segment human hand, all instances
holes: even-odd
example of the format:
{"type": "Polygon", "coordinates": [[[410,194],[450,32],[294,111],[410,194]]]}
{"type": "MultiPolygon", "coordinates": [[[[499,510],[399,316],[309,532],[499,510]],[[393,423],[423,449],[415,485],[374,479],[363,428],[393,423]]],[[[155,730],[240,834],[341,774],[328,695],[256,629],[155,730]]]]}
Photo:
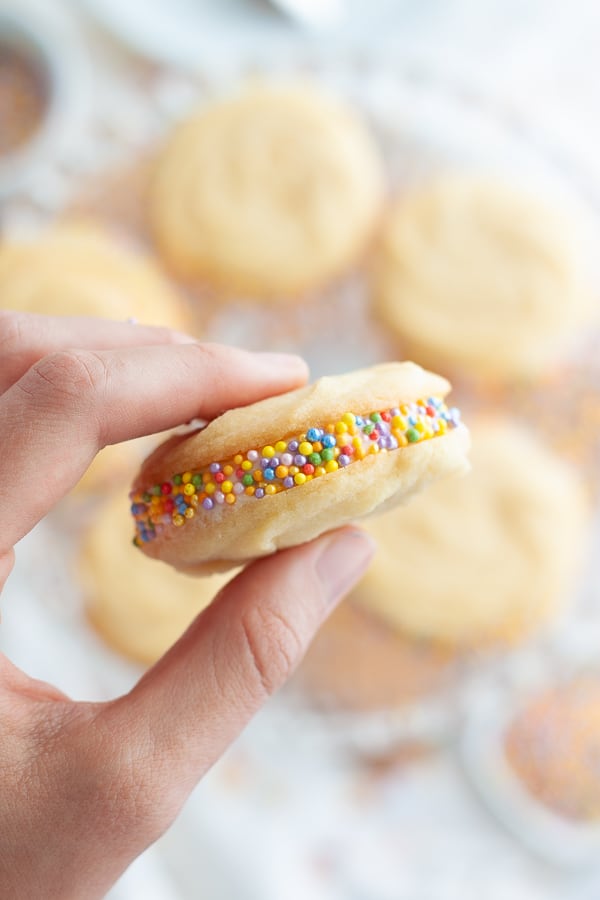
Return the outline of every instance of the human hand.
{"type": "MultiPolygon", "coordinates": [[[[101,898],[128,865],[171,824],[192,788],[298,663],[318,626],[366,567],[373,549],[369,538],[350,527],[254,563],[234,579],[165,656],[125,696],[109,702],[73,702],[55,688],[30,678],[0,656],[0,896],[17,900],[24,898],[101,898]]],[[[297,387],[307,378],[304,363],[295,357],[252,353],[216,345],[204,345],[166,330],[74,318],[59,319],[0,312],[0,484],[0,590],[14,563],[13,545],[74,485],[102,446],[173,427],[196,417],[211,418],[226,409],[297,387]]]]}

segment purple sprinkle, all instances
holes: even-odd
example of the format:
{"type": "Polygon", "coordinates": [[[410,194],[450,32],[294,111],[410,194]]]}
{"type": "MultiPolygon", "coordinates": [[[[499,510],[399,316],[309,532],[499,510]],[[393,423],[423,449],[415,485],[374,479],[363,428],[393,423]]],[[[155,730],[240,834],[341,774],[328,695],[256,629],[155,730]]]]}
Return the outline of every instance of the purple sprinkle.
{"type": "Polygon", "coordinates": [[[269,468],[271,464],[270,458],[262,457],[260,461],[260,467],[263,469],[269,468]]]}
{"type": "Polygon", "coordinates": [[[293,440],[289,442],[288,443],[288,449],[291,453],[295,453],[297,450],[299,445],[298,441],[294,440],[293,440]]]}
{"type": "Polygon", "coordinates": [[[398,442],[396,438],[394,436],[390,436],[389,441],[389,448],[390,450],[394,450],[398,448],[398,442]]]}
{"type": "Polygon", "coordinates": [[[214,497],[214,501],[218,504],[223,504],[225,500],[225,496],[223,492],[221,491],[216,491],[213,496],[214,497]]]}
{"type": "Polygon", "coordinates": [[[233,493],[237,495],[242,494],[244,490],[244,486],[241,482],[236,482],[233,486],[233,493]]]}
{"type": "Polygon", "coordinates": [[[400,415],[400,412],[399,408],[395,407],[390,410],[390,414],[392,417],[400,415]]]}
{"type": "Polygon", "coordinates": [[[250,461],[254,462],[258,460],[259,456],[259,455],[258,451],[254,450],[250,450],[247,454],[247,459],[250,461]]]}
{"type": "Polygon", "coordinates": [[[219,472],[221,468],[220,464],[217,462],[212,462],[209,467],[209,471],[214,474],[215,473],[219,472]]]}
{"type": "Polygon", "coordinates": [[[456,426],[460,423],[461,418],[461,414],[459,409],[455,407],[451,407],[449,411],[449,417],[452,424],[456,426]]]}
{"type": "Polygon", "coordinates": [[[289,476],[286,476],[283,480],[283,485],[285,488],[289,488],[293,487],[295,482],[294,481],[293,477],[289,476]]]}
{"type": "Polygon", "coordinates": [[[254,495],[257,499],[259,499],[263,498],[265,493],[263,488],[257,488],[254,495]]]}
{"type": "Polygon", "coordinates": [[[292,465],[293,463],[293,455],[290,453],[284,453],[281,457],[281,464],[288,467],[292,465]]]}
{"type": "Polygon", "coordinates": [[[207,497],[202,501],[202,505],[205,510],[209,510],[213,509],[214,505],[214,503],[212,499],[208,497],[207,497]]]}
{"type": "Polygon", "coordinates": [[[280,458],[275,456],[270,459],[270,468],[275,469],[280,465],[280,458]]]}
{"type": "Polygon", "coordinates": [[[344,467],[342,466],[347,466],[350,462],[350,458],[348,455],[344,454],[340,454],[337,459],[338,465],[344,467]]]}
{"type": "Polygon", "coordinates": [[[296,454],[294,457],[294,464],[299,467],[305,466],[306,462],[306,458],[304,455],[300,454],[296,454]]]}

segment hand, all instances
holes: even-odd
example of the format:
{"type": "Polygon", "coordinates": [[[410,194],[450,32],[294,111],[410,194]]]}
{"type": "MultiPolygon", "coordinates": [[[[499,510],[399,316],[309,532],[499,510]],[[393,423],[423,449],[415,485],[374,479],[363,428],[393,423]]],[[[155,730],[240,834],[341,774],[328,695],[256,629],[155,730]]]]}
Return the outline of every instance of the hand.
{"type": "MultiPolygon", "coordinates": [[[[192,788],[299,661],[320,622],[363,571],[373,551],[369,539],[350,527],[252,564],[227,587],[172,648],[126,696],[106,703],[73,702],[53,687],[30,678],[0,654],[0,897],[19,898],[101,898],[132,860],[168,828],[192,788]]],[[[212,418],[224,409],[294,388],[306,379],[305,365],[297,357],[261,354],[201,343],[169,331],[100,321],[2,313],[0,317],[0,589],[14,564],[13,546],[79,479],[99,449],[105,445],[170,428],[195,417],[212,418]]]]}

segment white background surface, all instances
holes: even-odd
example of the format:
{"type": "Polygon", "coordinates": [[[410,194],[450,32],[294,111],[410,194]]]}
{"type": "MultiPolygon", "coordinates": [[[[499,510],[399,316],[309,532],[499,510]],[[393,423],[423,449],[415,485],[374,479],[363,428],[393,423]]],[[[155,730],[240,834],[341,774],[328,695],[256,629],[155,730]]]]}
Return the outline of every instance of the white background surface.
{"type": "MultiPolygon", "coordinates": [[[[115,900],[307,900],[595,900],[600,894],[600,873],[592,870],[567,875],[533,858],[497,826],[464,782],[451,750],[376,780],[347,761],[286,733],[291,723],[275,706],[265,712],[197,789],[174,828],[132,867],[110,896],[115,900]]],[[[211,73],[239,64],[243,55],[279,54],[278,39],[285,41],[285,54],[356,53],[357,48],[372,60],[384,55],[418,72],[460,72],[463,83],[496,97],[515,122],[527,129],[532,122],[557,145],[577,152],[587,185],[593,186],[588,172],[600,172],[600,9],[597,2],[537,0],[415,2],[349,4],[361,21],[372,11],[370,27],[349,28],[348,36],[300,34],[260,12],[249,29],[247,15],[259,4],[222,3],[230,17],[226,28],[207,25],[198,41],[198,54],[211,73]]],[[[77,698],[105,698],[126,689],[139,673],[107,651],[83,625],[63,552],[51,527],[43,526],[19,547],[17,568],[3,596],[0,647],[31,674],[47,679],[77,698]]],[[[90,83],[97,104],[120,106],[116,87],[134,63],[88,23],[87,32],[94,71],[90,83]]],[[[157,41],[150,11],[160,3],[106,1],[106,9],[119,12],[121,24],[133,20],[145,47],[157,41]]],[[[60,182],[48,188],[48,207],[61,203],[60,182]]],[[[192,15],[210,4],[176,1],[192,15]]],[[[102,0],[87,0],[89,8],[102,6],[102,0]]],[[[143,137],[132,128],[132,142],[143,137]]]]}

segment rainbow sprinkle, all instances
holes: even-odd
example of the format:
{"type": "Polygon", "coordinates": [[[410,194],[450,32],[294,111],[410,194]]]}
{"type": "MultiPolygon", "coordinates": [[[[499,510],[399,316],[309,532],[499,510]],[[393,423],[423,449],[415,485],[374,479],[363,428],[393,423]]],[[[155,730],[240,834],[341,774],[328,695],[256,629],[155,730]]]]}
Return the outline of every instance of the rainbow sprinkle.
{"type": "Polygon", "coordinates": [[[252,498],[258,500],[292,489],[351,465],[369,455],[390,451],[442,435],[460,424],[460,411],[455,408],[448,409],[441,398],[432,397],[361,416],[348,411],[336,422],[310,427],[302,434],[277,441],[273,444],[239,453],[226,461],[214,462],[198,470],[174,474],[170,480],[130,494],[131,511],[137,525],[134,543],[138,546],[151,541],[168,526],[182,527],[197,515],[209,514],[252,498]]]}

